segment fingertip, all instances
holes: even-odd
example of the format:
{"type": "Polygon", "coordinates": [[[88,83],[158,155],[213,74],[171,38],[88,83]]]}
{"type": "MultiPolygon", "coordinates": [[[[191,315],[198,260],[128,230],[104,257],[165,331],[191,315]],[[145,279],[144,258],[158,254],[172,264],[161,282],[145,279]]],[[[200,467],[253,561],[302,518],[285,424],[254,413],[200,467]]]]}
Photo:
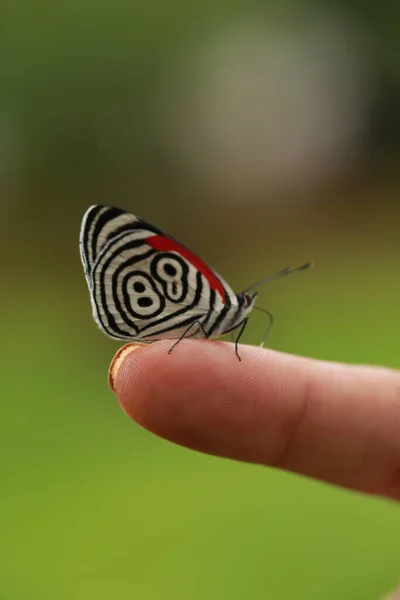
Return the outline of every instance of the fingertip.
{"type": "Polygon", "coordinates": [[[109,380],[121,406],[130,418],[152,432],[173,442],[208,453],[235,459],[275,466],[354,489],[399,498],[399,450],[398,431],[400,420],[399,374],[380,369],[322,362],[243,345],[240,349],[242,362],[237,361],[232,344],[214,341],[185,340],[170,353],[171,341],[165,340],[146,345],[129,344],[118,351],[110,367],[109,380]]]}
{"type": "Polygon", "coordinates": [[[128,343],[123,346],[117,351],[112,360],[109,368],[108,375],[108,384],[112,392],[118,395],[117,383],[118,379],[118,375],[123,364],[127,358],[132,352],[142,349],[146,345],[142,344],[132,343],[128,343]]]}
{"type": "Polygon", "coordinates": [[[190,428],[200,429],[203,423],[198,421],[199,414],[207,414],[206,423],[211,425],[218,408],[218,403],[215,399],[228,383],[230,388],[234,380],[239,380],[250,370],[252,349],[245,346],[241,346],[241,353],[245,359],[241,362],[237,361],[232,344],[217,341],[185,340],[170,352],[171,341],[166,340],[143,345],[127,344],[116,353],[109,370],[109,385],[116,395],[123,410],[136,422],[157,434],[168,437],[174,435],[179,427],[186,428],[191,420],[190,428]]]}
{"type": "MultiPolygon", "coordinates": [[[[205,452],[226,456],[255,458],[253,448],[246,453],[242,442],[238,443],[239,449],[235,449],[235,436],[243,437],[254,423],[259,387],[268,395],[274,388],[276,353],[244,345],[240,347],[242,362],[238,361],[232,344],[216,341],[186,340],[170,353],[171,341],[166,340],[142,346],[128,344],[116,354],[110,369],[110,384],[117,396],[120,406],[132,420],[154,433],[171,441],[205,452]],[[271,365],[264,364],[271,357],[271,365]]],[[[248,434],[249,443],[252,447],[253,436],[248,434]]]]}

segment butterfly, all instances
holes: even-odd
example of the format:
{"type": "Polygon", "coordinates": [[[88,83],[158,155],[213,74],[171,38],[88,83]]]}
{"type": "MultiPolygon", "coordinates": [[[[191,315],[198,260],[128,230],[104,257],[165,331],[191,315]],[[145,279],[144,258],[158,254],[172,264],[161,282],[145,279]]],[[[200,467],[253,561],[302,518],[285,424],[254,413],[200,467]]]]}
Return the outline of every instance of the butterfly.
{"type": "Polygon", "coordinates": [[[288,268],[248,288],[239,294],[235,294],[221,276],[187,248],[154,226],[124,210],[108,206],[94,205],[87,210],[83,217],[80,234],[80,254],[89,291],[94,319],[101,330],[111,338],[134,341],[149,342],[165,339],[175,340],[169,352],[184,338],[215,338],[230,332],[238,332],[234,339],[236,357],[241,360],[238,350],[238,344],[248,321],[248,315],[255,307],[269,315],[270,321],[261,345],[263,345],[273,321],[271,313],[254,305],[258,292],[250,292],[261,284],[294,271],[306,269],[312,264],[308,263],[292,269],[288,268]]]}

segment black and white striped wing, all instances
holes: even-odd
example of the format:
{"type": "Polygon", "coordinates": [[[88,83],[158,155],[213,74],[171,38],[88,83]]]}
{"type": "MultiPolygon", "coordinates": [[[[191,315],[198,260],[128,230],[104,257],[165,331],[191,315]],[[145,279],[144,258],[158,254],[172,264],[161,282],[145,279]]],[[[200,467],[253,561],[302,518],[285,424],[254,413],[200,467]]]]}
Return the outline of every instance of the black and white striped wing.
{"type": "MultiPolygon", "coordinates": [[[[209,332],[217,331],[221,321],[234,307],[236,296],[219,275],[194,254],[158,229],[133,215],[120,209],[93,205],[85,214],[82,223],[80,238],[81,257],[90,294],[94,318],[101,329],[112,338],[148,341],[178,338],[192,322],[201,321],[209,332]]],[[[193,327],[193,336],[203,336],[201,329],[193,327]]]]}

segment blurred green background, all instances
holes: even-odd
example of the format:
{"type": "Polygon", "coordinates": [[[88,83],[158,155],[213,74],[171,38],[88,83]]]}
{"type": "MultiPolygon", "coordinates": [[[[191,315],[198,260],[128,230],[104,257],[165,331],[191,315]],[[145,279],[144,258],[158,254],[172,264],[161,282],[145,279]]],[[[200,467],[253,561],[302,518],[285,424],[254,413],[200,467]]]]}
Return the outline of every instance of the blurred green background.
{"type": "MultiPolygon", "coordinates": [[[[399,367],[400,163],[400,6],[361,0],[313,2],[175,1],[96,3],[92,0],[44,2],[2,0],[0,12],[0,194],[3,228],[0,242],[2,274],[2,492],[0,498],[0,599],[23,600],[138,598],[143,600],[224,598],[377,599],[400,580],[400,513],[398,507],[382,500],[363,497],[291,475],[198,454],[169,444],[140,429],[123,414],[106,384],[107,367],[118,346],[95,329],[78,252],[78,234],[82,213],[94,202],[124,207],[166,230],[209,261],[238,291],[280,268],[314,259],[316,269],[265,286],[258,302],[272,311],[277,321],[267,342],[271,347],[312,357],[399,367]]],[[[261,314],[254,314],[245,342],[258,343],[266,323],[261,314]]]]}

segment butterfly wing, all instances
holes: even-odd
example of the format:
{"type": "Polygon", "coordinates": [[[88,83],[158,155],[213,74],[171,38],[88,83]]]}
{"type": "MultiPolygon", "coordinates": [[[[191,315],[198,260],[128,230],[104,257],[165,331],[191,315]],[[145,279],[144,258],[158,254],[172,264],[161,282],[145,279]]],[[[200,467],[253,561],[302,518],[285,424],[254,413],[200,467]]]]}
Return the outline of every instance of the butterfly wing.
{"type": "Polygon", "coordinates": [[[87,210],[82,220],[80,235],[80,248],[81,258],[86,276],[89,284],[92,271],[97,258],[110,240],[126,232],[140,229],[144,229],[154,233],[161,234],[160,230],[148,224],[131,214],[119,208],[109,207],[98,205],[94,205],[87,210]]]}
{"type": "MultiPolygon", "coordinates": [[[[233,307],[237,297],[223,279],[203,261],[186,248],[150,224],[121,209],[93,205],[85,214],[82,223],[80,239],[81,257],[90,293],[94,318],[102,330],[111,337],[121,339],[132,339],[146,341],[177,338],[185,332],[190,324],[200,320],[206,324],[210,333],[218,328],[218,324],[233,307]]],[[[193,327],[193,336],[201,335],[199,328],[193,327]]]]}

